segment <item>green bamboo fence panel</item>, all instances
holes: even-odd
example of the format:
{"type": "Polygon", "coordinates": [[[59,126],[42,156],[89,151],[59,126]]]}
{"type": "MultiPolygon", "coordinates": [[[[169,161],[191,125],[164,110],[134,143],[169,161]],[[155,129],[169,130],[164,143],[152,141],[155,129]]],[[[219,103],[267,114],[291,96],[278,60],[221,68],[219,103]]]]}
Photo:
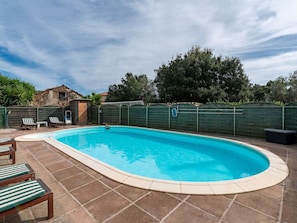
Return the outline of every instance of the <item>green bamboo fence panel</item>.
{"type": "Polygon", "coordinates": [[[133,126],[147,127],[146,126],[146,115],[147,109],[146,111],[146,106],[140,105],[132,105],[134,106],[130,106],[129,111],[129,124],[133,126]]]}
{"type": "Polygon", "coordinates": [[[102,115],[102,123],[106,123],[110,124],[119,125],[121,120],[121,108],[119,106],[113,105],[105,105],[101,107],[102,115]]]}
{"type": "Polygon", "coordinates": [[[246,104],[246,105],[238,106],[243,109],[243,114],[237,122],[238,126],[236,131],[238,135],[248,136],[261,137],[265,136],[264,128],[273,128],[282,129],[282,107],[270,104],[246,104]]]}
{"type": "Polygon", "coordinates": [[[123,105],[121,108],[121,123],[119,124],[124,125],[129,125],[129,111],[130,109],[128,105],[123,105]]]}
{"type": "MultiPolygon", "coordinates": [[[[190,104],[181,104],[168,106],[163,104],[156,104],[148,106],[136,105],[131,106],[125,105],[121,106],[111,105],[102,105],[100,108],[95,106],[91,109],[89,118],[93,124],[100,124],[104,123],[113,124],[117,124],[147,127],[159,129],[169,129],[179,131],[217,133],[224,134],[255,137],[265,137],[264,128],[271,128],[297,130],[297,103],[284,106],[279,106],[274,104],[264,103],[257,103],[245,104],[238,106],[234,106],[217,103],[210,103],[203,105],[197,106],[190,104]],[[178,108],[177,118],[172,116],[172,109],[178,108]],[[232,113],[233,110],[236,114],[232,113]]],[[[29,106],[13,106],[9,107],[0,107],[0,128],[5,128],[5,110],[10,111],[8,122],[9,127],[14,128],[20,128],[23,117],[32,118],[36,121],[48,121],[48,116],[56,116],[63,121],[65,108],[59,107],[42,107],[38,108],[29,106]]]]}
{"type": "Polygon", "coordinates": [[[61,120],[64,120],[64,108],[62,107],[40,107],[36,109],[37,115],[37,121],[49,121],[48,117],[58,117],[60,121],[61,120]]]}
{"type": "Polygon", "coordinates": [[[177,109],[177,113],[176,117],[173,117],[172,113],[169,115],[171,115],[171,122],[170,129],[174,130],[183,131],[197,132],[198,130],[197,121],[198,117],[197,110],[198,112],[198,107],[194,105],[186,104],[179,104],[171,106],[171,113],[172,111],[172,109],[177,109]]]}
{"type": "Polygon", "coordinates": [[[297,104],[293,104],[286,106],[284,109],[284,114],[285,112],[284,119],[284,125],[285,129],[293,130],[297,130],[297,104]]]}
{"type": "Polygon", "coordinates": [[[199,107],[199,132],[219,133],[222,134],[234,134],[234,118],[236,118],[234,115],[234,107],[229,105],[213,103],[214,104],[207,104],[200,106],[199,107]]]}
{"type": "Polygon", "coordinates": [[[0,128],[5,128],[6,127],[5,125],[5,121],[6,117],[5,119],[6,108],[1,106],[0,107],[0,128]]]}
{"type": "Polygon", "coordinates": [[[158,104],[154,105],[152,105],[148,107],[147,112],[148,110],[147,121],[147,127],[161,129],[169,129],[170,125],[169,126],[170,114],[170,107],[166,105],[158,104]]]}

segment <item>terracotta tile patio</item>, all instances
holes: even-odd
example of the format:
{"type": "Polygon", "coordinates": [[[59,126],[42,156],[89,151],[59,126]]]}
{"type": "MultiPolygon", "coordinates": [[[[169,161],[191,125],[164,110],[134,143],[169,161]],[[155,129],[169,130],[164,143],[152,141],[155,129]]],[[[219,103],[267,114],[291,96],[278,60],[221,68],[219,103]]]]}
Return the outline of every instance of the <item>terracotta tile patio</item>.
{"type": "MultiPolygon", "coordinates": [[[[253,144],[269,150],[282,158],[287,163],[290,170],[288,178],[283,182],[275,186],[258,191],[240,194],[214,196],[184,195],[145,190],[132,187],[116,182],[96,172],[44,142],[17,142],[17,163],[27,162],[33,167],[38,178],[42,178],[54,193],[54,218],[46,220],[47,214],[46,202],[22,211],[8,219],[0,219],[0,222],[64,222],[68,223],[83,222],[104,222],[108,223],[127,222],[200,222],[244,222],[277,222],[281,223],[290,222],[297,222],[297,144],[288,146],[266,142],[264,139],[257,139],[241,137],[236,137],[235,139],[253,144]]],[[[0,137],[14,137],[35,132],[57,130],[52,128],[40,128],[40,130],[30,130],[6,131],[0,130],[0,137]]],[[[0,165],[8,164],[7,157],[0,157],[0,165]]]]}

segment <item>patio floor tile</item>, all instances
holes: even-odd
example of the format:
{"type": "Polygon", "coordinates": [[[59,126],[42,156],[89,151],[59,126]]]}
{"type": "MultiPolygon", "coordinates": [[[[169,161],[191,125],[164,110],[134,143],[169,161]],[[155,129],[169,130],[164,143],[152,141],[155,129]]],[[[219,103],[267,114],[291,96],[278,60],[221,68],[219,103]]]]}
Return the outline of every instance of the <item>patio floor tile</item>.
{"type": "Polygon", "coordinates": [[[281,202],[282,201],[271,197],[270,197],[258,192],[252,192],[254,193],[249,193],[239,194],[236,198],[236,202],[238,202],[245,205],[264,213],[278,219],[281,202]]]}
{"type": "Polygon", "coordinates": [[[253,222],[256,223],[261,222],[270,223],[274,223],[278,222],[277,219],[273,218],[263,214],[256,210],[240,204],[234,202],[230,208],[227,212],[223,219],[224,220],[225,220],[229,223],[239,223],[237,222],[244,223],[249,223],[253,222]]]}
{"type": "Polygon", "coordinates": [[[232,200],[229,199],[223,196],[191,196],[190,198],[186,200],[189,203],[206,211],[218,217],[219,218],[221,218],[223,214],[230,204],[232,200]]]}
{"type": "Polygon", "coordinates": [[[71,167],[66,168],[59,171],[53,173],[53,175],[57,180],[61,180],[66,179],[73,176],[74,175],[78,174],[83,172],[83,171],[75,166],[71,166],[71,167]]]}
{"type": "Polygon", "coordinates": [[[147,213],[140,209],[134,205],[130,206],[121,212],[120,213],[109,220],[106,221],[106,223],[118,223],[137,222],[154,223],[159,222],[159,221],[151,216],[147,213]]]}
{"type": "Polygon", "coordinates": [[[108,193],[84,205],[84,206],[93,216],[97,221],[102,222],[107,219],[116,214],[123,209],[129,204],[128,200],[125,199],[119,195],[112,191],[108,193]]]}
{"type": "Polygon", "coordinates": [[[50,164],[51,165],[46,165],[45,163],[46,168],[52,173],[63,170],[63,169],[68,168],[73,166],[74,165],[70,162],[64,159],[60,159],[62,160],[59,160],[50,164]]]}
{"type": "Polygon", "coordinates": [[[100,179],[101,182],[105,184],[111,188],[115,188],[121,185],[121,184],[115,181],[105,177],[104,177],[100,179]]]}
{"type": "MultiPolygon", "coordinates": [[[[296,222],[297,218],[297,206],[293,204],[289,203],[284,203],[283,208],[282,214],[282,218],[283,222],[292,222],[292,223],[296,222]]],[[[295,194],[295,198],[296,200],[296,196],[295,194]]]]}
{"type": "Polygon", "coordinates": [[[191,223],[203,222],[204,223],[217,223],[219,222],[219,218],[197,208],[190,205],[191,204],[183,203],[172,213],[164,219],[164,223],[184,222],[191,223]]]}
{"type": "Polygon", "coordinates": [[[173,197],[161,192],[156,192],[152,191],[152,192],[148,194],[140,200],[136,202],[136,205],[140,207],[146,211],[150,213],[158,219],[160,220],[164,218],[171,210],[177,206],[180,202],[178,199],[173,198],[173,197]]]}
{"type": "Polygon", "coordinates": [[[98,221],[91,216],[81,207],[80,207],[73,210],[66,215],[63,216],[63,218],[59,219],[56,220],[57,223],[59,222],[59,223],[63,222],[68,223],[68,222],[75,223],[97,223],[98,221]]]}
{"type": "Polygon", "coordinates": [[[88,202],[109,191],[109,188],[108,188],[104,185],[98,181],[93,181],[93,182],[86,184],[70,192],[81,204],[84,204],[88,202]]]}
{"type": "Polygon", "coordinates": [[[87,174],[83,172],[74,175],[70,177],[60,181],[67,189],[68,190],[70,191],[81,186],[82,186],[95,180],[94,178],[87,174]]]}
{"type": "Polygon", "coordinates": [[[297,201],[296,190],[286,189],[285,188],[284,195],[284,201],[288,201],[287,202],[292,204],[296,206],[297,206],[297,201]]]}
{"type": "Polygon", "coordinates": [[[148,191],[143,189],[137,188],[132,187],[124,185],[121,185],[121,186],[115,189],[117,191],[123,195],[124,196],[131,201],[134,201],[138,199],[148,193],[149,193],[148,191]]]}
{"type": "Polygon", "coordinates": [[[71,211],[74,209],[79,207],[80,206],[78,202],[71,198],[71,196],[67,193],[66,193],[58,197],[55,197],[54,195],[54,218],[60,216],[67,214],[67,212],[71,211]]]}
{"type": "Polygon", "coordinates": [[[268,196],[270,196],[276,199],[277,199],[281,200],[283,195],[283,185],[277,185],[275,186],[263,189],[260,191],[259,192],[268,196]]]}

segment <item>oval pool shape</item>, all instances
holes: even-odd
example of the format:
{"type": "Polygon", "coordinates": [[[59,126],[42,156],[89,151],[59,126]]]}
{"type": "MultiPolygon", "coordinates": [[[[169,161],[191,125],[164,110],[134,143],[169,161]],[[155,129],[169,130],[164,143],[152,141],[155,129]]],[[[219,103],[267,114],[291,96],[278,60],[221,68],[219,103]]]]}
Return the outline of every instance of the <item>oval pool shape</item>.
{"type": "Polygon", "coordinates": [[[183,181],[192,182],[203,182],[229,180],[239,179],[257,174],[268,168],[269,162],[267,158],[261,153],[251,149],[246,146],[229,141],[206,137],[180,134],[134,128],[120,127],[115,127],[108,129],[100,127],[91,129],[77,130],[69,130],[66,132],[59,132],[55,134],[54,138],[59,141],[101,161],[126,172],[140,176],[163,180],[183,181]]]}
{"type": "Polygon", "coordinates": [[[62,151],[110,178],[129,185],[147,189],[170,192],[190,194],[223,194],[238,193],[256,190],[277,184],[287,177],[288,169],[285,163],[277,156],[263,149],[245,143],[213,137],[200,136],[195,134],[189,134],[135,127],[112,126],[109,130],[101,127],[91,127],[79,128],[57,131],[53,133],[45,133],[25,136],[18,140],[31,140],[35,137],[46,141],[62,151]]]}

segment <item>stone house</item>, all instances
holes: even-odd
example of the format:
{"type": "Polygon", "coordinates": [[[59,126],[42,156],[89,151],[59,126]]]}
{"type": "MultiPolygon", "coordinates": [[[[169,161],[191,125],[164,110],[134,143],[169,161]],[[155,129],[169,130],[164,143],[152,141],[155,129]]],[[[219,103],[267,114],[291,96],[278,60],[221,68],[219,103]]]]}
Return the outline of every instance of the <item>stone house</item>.
{"type": "Polygon", "coordinates": [[[73,100],[77,99],[81,99],[85,98],[79,93],[71,89],[64,85],[63,85],[47,89],[36,94],[35,95],[33,99],[32,105],[35,107],[49,106],[53,106],[64,107],[69,106],[70,101],[73,100]]]}
{"type": "Polygon", "coordinates": [[[101,97],[101,102],[105,102],[108,95],[108,92],[102,92],[104,93],[100,93],[101,97]]]}

